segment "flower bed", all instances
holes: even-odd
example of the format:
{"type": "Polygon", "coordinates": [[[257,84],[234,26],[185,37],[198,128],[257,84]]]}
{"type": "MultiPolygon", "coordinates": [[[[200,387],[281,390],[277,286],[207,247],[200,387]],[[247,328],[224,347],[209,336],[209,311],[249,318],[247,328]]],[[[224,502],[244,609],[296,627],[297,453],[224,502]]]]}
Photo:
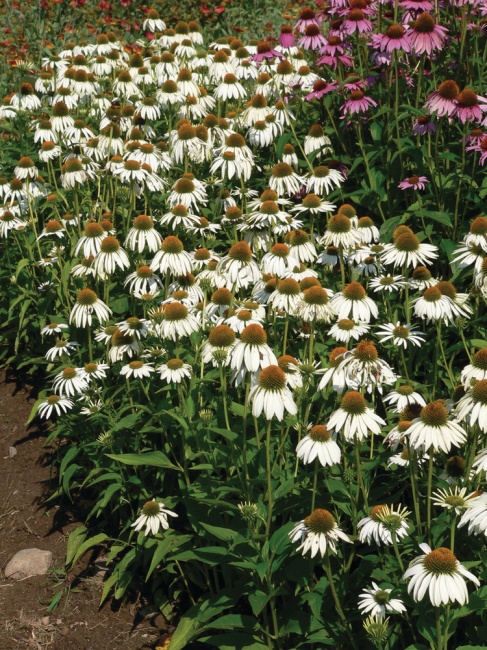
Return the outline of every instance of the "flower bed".
{"type": "Polygon", "coordinates": [[[52,499],[83,501],[87,522],[69,537],[66,564],[71,569],[87,550],[103,545],[110,564],[102,598],[123,598],[129,589],[141,589],[176,627],[170,650],[186,647],[194,639],[219,648],[357,647],[365,642],[381,648],[483,647],[487,634],[483,622],[487,504],[484,494],[487,420],[487,338],[484,313],[487,294],[487,217],[482,215],[487,186],[483,169],[487,148],[484,5],[400,1],[394,5],[353,2],[302,10],[297,21],[264,42],[230,36],[205,42],[198,23],[179,21],[169,28],[155,9],[147,10],[139,40],[128,46],[109,30],[44,56],[39,74],[26,76],[22,64],[0,110],[3,138],[0,187],[1,210],[3,361],[46,375],[46,386],[30,415],[51,421],[47,442],[56,443],[59,486],[52,499]]]}

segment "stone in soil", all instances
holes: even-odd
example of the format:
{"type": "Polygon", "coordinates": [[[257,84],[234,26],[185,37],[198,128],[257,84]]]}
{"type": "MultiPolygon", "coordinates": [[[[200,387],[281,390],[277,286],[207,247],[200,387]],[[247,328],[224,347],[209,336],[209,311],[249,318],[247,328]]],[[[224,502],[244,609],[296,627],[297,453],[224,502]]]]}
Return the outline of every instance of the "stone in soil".
{"type": "Polygon", "coordinates": [[[51,565],[53,556],[52,552],[34,548],[29,548],[17,552],[4,569],[5,577],[17,580],[39,575],[45,575],[51,565]]]}

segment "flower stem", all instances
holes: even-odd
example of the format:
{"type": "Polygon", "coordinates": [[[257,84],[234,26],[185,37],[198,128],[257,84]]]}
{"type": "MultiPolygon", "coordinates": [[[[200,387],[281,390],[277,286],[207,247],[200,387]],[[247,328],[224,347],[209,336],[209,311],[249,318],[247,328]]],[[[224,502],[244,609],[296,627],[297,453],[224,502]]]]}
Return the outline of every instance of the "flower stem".
{"type": "Polygon", "coordinates": [[[266,537],[269,537],[272,520],[273,501],[272,486],[271,457],[270,459],[271,435],[271,428],[272,420],[269,420],[267,424],[266,437],[266,460],[267,482],[267,510],[268,508],[266,526],[266,537]]]}
{"type": "Polygon", "coordinates": [[[337,593],[335,587],[329,557],[327,552],[324,559],[325,570],[329,583],[330,589],[335,605],[336,610],[344,626],[352,648],[356,649],[357,648],[353,634],[350,629],[348,621],[344,613],[337,593]]]}
{"type": "Polygon", "coordinates": [[[428,543],[431,544],[431,496],[432,486],[433,464],[433,449],[431,446],[429,452],[430,452],[428,468],[427,489],[427,525],[428,543]]]}

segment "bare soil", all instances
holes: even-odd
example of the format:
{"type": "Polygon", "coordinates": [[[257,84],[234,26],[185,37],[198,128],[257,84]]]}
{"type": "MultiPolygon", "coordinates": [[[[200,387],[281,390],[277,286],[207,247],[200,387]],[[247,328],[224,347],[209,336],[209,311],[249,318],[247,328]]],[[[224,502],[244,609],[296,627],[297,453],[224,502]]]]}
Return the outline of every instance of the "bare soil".
{"type": "Polygon", "coordinates": [[[76,514],[45,502],[55,485],[51,465],[51,449],[44,447],[45,433],[38,425],[27,428],[26,423],[35,400],[34,389],[13,373],[2,371],[0,377],[0,511],[0,650],[111,650],[121,648],[125,650],[138,650],[163,647],[168,643],[164,618],[144,603],[139,602],[109,603],[102,608],[98,608],[104,575],[103,565],[95,561],[97,556],[84,557],[84,564],[71,575],[64,574],[64,560],[68,535],[79,525],[76,514]],[[3,568],[17,551],[32,547],[52,551],[54,560],[49,574],[16,581],[4,578],[3,568]],[[60,605],[51,612],[46,611],[50,600],[62,587],[66,587],[60,605]],[[12,456],[8,451],[13,446],[17,453],[12,456]]]}

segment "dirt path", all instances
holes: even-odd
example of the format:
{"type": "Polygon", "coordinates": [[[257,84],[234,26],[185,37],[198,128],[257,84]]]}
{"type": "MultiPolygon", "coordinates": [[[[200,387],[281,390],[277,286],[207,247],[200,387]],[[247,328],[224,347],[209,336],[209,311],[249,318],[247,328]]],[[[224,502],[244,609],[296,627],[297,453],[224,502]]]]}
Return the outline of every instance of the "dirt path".
{"type": "MultiPolygon", "coordinates": [[[[70,512],[61,512],[57,506],[43,505],[50,488],[50,450],[43,448],[44,433],[35,427],[26,428],[26,422],[35,399],[31,394],[31,388],[9,373],[1,372],[0,378],[0,518],[0,650],[22,650],[26,648],[38,650],[111,650],[122,647],[126,650],[139,650],[158,646],[163,621],[147,610],[147,618],[140,617],[138,604],[125,604],[117,609],[108,604],[100,612],[98,608],[104,571],[91,567],[74,584],[70,593],[53,612],[46,612],[46,606],[65,578],[63,567],[67,537],[77,524],[76,519],[70,512]],[[5,579],[3,569],[12,556],[18,551],[26,548],[36,548],[52,551],[54,560],[51,571],[45,576],[34,577],[19,581],[5,579]],[[12,446],[16,451],[14,457],[8,454],[12,446]]],[[[70,584],[74,576],[69,576],[65,584],[70,584]]]]}

